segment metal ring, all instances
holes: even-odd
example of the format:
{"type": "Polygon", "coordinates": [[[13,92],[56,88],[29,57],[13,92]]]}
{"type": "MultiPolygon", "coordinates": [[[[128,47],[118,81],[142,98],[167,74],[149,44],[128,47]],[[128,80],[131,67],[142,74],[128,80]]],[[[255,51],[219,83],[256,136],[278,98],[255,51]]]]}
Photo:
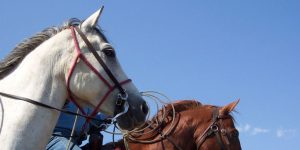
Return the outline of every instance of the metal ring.
{"type": "Polygon", "coordinates": [[[128,112],[129,106],[128,102],[126,100],[123,107],[124,107],[124,110],[121,112],[117,114],[112,118],[112,122],[115,122],[118,117],[128,112]]]}
{"type": "Polygon", "coordinates": [[[225,129],[221,129],[221,133],[222,135],[226,135],[226,133],[227,133],[225,129]]]}
{"type": "Polygon", "coordinates": [[[219,130],[219,129],[217,125],[215,124],[211,126],[210,129],[214,132],[220,131],[219,130]]]}
{"type": "Polygon", "coordinates": [[[121,94],[123,93],[119,93],[118,95],[118,99],[125,100],[129,99],[128,98],[128,94],[124,88],[124,92],[126,93],[121,94]]]}

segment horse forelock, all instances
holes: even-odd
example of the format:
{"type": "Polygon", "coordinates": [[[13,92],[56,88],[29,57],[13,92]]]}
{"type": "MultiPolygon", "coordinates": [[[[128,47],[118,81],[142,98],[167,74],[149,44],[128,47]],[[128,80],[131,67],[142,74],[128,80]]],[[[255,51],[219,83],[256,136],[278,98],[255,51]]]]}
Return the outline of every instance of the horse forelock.
{"type": "MultiPolygon", "coordinates": [[[[197,118],[199,119],[193,119],[195,122],[202,121],[200,120],[205,118],[208,120],[212,120],[213,110],[216,109],[220,110],[222,107],[217,106],[213,105],[203,105],[200,107],[195,108],[198,109],[197,118]],[[202,114],[199,114],[200,113],[202,114]]],[[[227,118],[228,119],[233,120],[231,121],[236,122],[234,117],[233,114],[233,113],[237,113],[237,112],[234,108],[233,110],[224,116],[225,115],[221,115],[227,118]]],[[[191,110],[191,111],[187,113],[189,113],[194,114],[195,112],[191,110]]]]}

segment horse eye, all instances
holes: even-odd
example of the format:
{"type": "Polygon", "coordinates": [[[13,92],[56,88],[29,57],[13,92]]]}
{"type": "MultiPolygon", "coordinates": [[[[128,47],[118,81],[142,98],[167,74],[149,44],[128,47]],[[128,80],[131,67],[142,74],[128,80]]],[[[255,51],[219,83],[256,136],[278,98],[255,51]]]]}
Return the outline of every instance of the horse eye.
{"type": "Polygon", "coordinates": [[[101,51],[107,56],[110,57],[115,57],[115,55],[116,55],[114,50],[111,48],[106,48],[101,51]]]}

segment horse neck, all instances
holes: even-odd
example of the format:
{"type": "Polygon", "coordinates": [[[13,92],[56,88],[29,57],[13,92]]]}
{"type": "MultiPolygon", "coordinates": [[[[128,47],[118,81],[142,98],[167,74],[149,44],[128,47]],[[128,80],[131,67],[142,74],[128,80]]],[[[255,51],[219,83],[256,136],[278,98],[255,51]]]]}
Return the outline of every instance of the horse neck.
{"type": "Polygon", "coordinates": [[[67,31],[62,31],[62,32],[47,40],[40,45],[34,50],[27,55],[14,71],[0,81],[0,91],[33,99],[38,101],[43,102],[52,106],[60,106],[64,103],[58,103],[58,100],[62,100],[64,101],[67,96],[65,82],[66,84],[65,77],[66,71],[68,68],[67,63],[71,62],[73,55],[69,51],[69,44],[71,39],[68,39],[69,36],[67,31]]]}
{"type": "MultiPolygon", "coordinates": [[[[172,117],[170,116],[166,116],[168,117],[164,119],[164,121],[163,125],[153,131],[153,130],[154,129],[146,128],[145,132],[154,131],[149,134],[145,134],[140,136],[138,139],[146,139],[150,141],[150,140],[159,139],[161,135],[167,133],[167,130],[171,129],[170,133],[165,135],[168,137],[164,140],[163,145],[160,141],[149,144],[143,144],[134,142],[130,142],[128,143],[130,148],[133,149],[141,149],[139,150],[154,149],[160,150],[167,149],[177,149],[176,146],[179,148],[190,149],[194,149],[196,148],[193,139],[193,131],[195,131],[196,127],[192,122],[196,118],[197,118],[199,114],[192,115],[188,112],[192,111],[193,114],[193,110],[187,108],[184,110],[182,110],[178,112],[174,121],[174,128],[170,127],[172,126],[172,117]],[[186,125],[187,121],[189,124],[189,126],[186,125]],[[174,144],[171,143],[174,142],[174,144]],[[187,140],[182,140],[185,139],[187,140]]],[[[122,141],[117,143],[121,146],[119,147],[125,146],[124,144],[122,145],[122,141]]],[[[160,120],[163,114],[159,114],[160,120]]]]}
{"type": "MultiPolygon", "coordinates": [[[[63,53],[66,44],[62,42],[69,42],[61,40],[67,35],[58,34],[43,43],[25,57],[24,59],[14,71],[0,81],[0,91],[3,92],[28,98],[32,99],[37,101],[61,109],[66,99],[67,95],[64,77],[64,73],[66,69],[61,61],[67,61],[73,58],[63,58],[66,54],[63,53]]],[[[43,149],[45,146],[57,121],[59,114],[57,111],[51,110],[30,104],[22,101],[18,101],[3,97],[2,96],[0,101],[2,106],[1,114],[0,118],[2,122],[0,137],[0,145],[5,145],[5,149],[43,149]]]]}
{"type": "MultiPolygon", "coordinates": [[[[195,103],[192,105],[188,105],[181,107],[177,113],[176,117],[174,121],[174,127],[171,132],[168,136],[168,139],[165,141],[169,141],[165,144],[166,149],[196,149],[196,144],[194,139],[196,138],[195,132],[199,126],[203,123],[204,119],[204,118],[198,115],[202,115],[200,109],[202,106],[199,105],[199,103],[195,103]]],[[[165,133],[172,125],[171,121],[168,121],[168,124],[164,129],[165,133]]],[[[161,146],[161,143],[157,143],[157,144],[161,146]]],[[[162,149],[164,148],[159,148],[162,149]]]]}

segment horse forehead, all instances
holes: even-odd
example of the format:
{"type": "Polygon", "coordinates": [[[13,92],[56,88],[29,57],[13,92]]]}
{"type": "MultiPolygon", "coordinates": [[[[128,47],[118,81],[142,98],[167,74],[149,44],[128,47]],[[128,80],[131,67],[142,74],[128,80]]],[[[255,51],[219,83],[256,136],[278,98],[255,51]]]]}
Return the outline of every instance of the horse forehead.
{"type": "Polygon", "coordinates": [[[90,31],[86,33],[85,34],[87,38],[88,38],[90,42],[94,43],[94,42],[102,44],[103,43],[108,43],[102,35],[97,33],[98,32],[90,31]]]}
{"type": "MultiPolygon", "coordinates": [[[[93,45],[96,50],[100,50],[109,45],[111,45],[108,42],[103,39],[100,35],[93,33],[94,34],[88,33],[85,34],[89,42],[93,45]]],[[[81,42],[80,46],[81,45],[85,46],[85,42],[83,40],[79,41],[81,42]]]]}
{"type": "Polygon", "coordinates": [[[107,43],[109,43],[108,40],[100,28],[101,27],[96,27],[92,28],[89,30],[86,31],[92,34],[92,35],[96,35],[96,36],[100,37],[101,40],[107,43]]]}
{"type": "Polygon", "coordinates": [[[233,120],[232,116],[229,115],[226,119],[223,119],[221,123],[223,124],[224,128],[226,128],[232,130],[236,129],[234,124],[234,120],[233,120]]]}

